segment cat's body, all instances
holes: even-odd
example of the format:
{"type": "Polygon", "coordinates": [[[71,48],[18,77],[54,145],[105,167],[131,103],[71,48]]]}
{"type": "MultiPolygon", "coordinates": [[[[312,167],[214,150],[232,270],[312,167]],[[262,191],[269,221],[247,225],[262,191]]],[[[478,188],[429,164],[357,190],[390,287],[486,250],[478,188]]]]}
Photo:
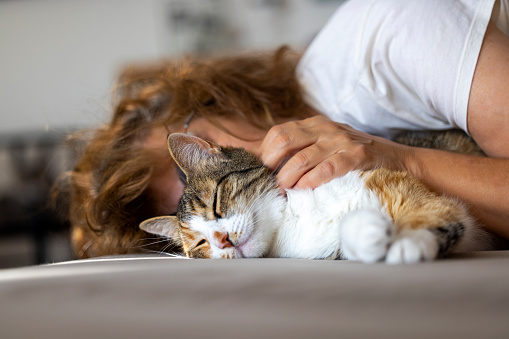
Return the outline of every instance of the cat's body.
{"type": "Polygon", "coordinates": [[[267,210],[284,205],[281,220],[277,225],[273,240],[265,256],[322,259],[350,259],[372,262],[383,260],[393,263],[404,262],[413,262],[432,259],[452,249],[461,251],[479,249],[481,233],[475,226],[463,207],[455,201],[435,196],[426,196],[430,192],[405,173],[380,169],[366,172],[354,171],[333,180],[313,190],[287,190],[287,199],[273,203],[278,199],[268,199],[267,210]],[[368,186],[377,186],[376,180],[399,182],[383,190],[376,190],[368,186]],[[412,199],[405,197],[408,187],[404,184],[408,179],[416,197],[412,199]],[[387,194],[392,189],[390,201],[384,201],[383,194],[387,194]],[[415,212],[411,216],[405,215],[408,210],[415,212]],[[436,231],[429,230],[428,226],[436,231]]]}
{"type": "Polygon", "coordinates": [[[464,251],[484,249],[488,246],[486,235],[473,221],[462,204],[453,199],[433,193],[422,183],[407,173],[382,169],[367,171],[354,171],[312,190],[287,190],[286,195],[278,189],[273,174],[253,154],[241,149],[220,147],[191,136],[178,134],[169,136],[169,144],[172,155],[187,176],[188,184],[179,205],[177,217],[160,217],[147,220],[140,227],[149,232],[166,236],[180,241],[189,257],[212,258],[276,257],[322,259],[350,259],[371,262],[407,263],[434,259],[451,251],[464,251]]]}

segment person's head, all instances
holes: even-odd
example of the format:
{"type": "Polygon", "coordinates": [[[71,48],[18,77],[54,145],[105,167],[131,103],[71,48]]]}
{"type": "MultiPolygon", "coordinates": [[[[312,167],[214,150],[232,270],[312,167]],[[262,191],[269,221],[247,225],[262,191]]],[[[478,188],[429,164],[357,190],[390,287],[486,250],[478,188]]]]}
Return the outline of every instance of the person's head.
{"type": "Polygon", "coordinates": [[[295,74],[297,56],[284,47],[273,53],[209,58],[162,62],[153,65],[128,67],[119,75],[112,119],[109,123],[95,130],[70,176],[70,219],[72,226],[72,242],[79,257],[136,252],[148,249],[163,250],[163,245],[148,246],[150,236],[137,228],[139,223],[150,217],[172,214],[176,211],[178,200],[183,191],[183,184],[166,147],[166,134],[184,131],[184,124],[190,116],[188,131],[217,143],[255,149],[269,128],[278,122],[299,118],[305,114],[305,106],[295,74]]]}

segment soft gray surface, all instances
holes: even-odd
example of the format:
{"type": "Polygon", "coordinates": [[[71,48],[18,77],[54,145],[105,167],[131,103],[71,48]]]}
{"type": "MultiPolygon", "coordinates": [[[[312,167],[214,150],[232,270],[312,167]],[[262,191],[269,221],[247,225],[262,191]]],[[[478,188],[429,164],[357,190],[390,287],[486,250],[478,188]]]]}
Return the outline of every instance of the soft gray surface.
{"type": "Polygon", "coordinates": [[[0,338],[7,338],[297,338],[509,338],[509,250],[458,255],[436,262],[412,265],[390,266],[383,264],[370,265],[344,261],[314,261],[281,259],[203,260],[174,259],[163,257],[130,257],[96,260],[0,271],[0,338]]]}

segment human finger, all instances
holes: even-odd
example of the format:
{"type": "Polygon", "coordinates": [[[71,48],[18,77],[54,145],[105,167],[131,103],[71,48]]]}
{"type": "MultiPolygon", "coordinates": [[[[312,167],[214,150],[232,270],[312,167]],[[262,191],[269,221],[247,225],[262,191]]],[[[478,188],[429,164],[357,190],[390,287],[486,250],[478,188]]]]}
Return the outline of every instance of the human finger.
{"type": "Polygon", "coordinates": [[[302,176],[333,154],[336,151],[330,147],[326,147],[323,143],[315,143],[299,151],[292,156],[290,158],[282,167],[277,176],[279,186],[284,189],[292,187],[297,183],[302,176]]]}
{"type": "Polygon", "coordinates": [[[317,136],[315,133],[309,133],[308,128],[300,122],[291,122],[279,125],[278,125],[271,128],[264,139],[259,149],[259,154],[262,161],[269,168],[275,169],[282,164],[282,162],[300,150],[316,142],[317,136]]]}
{"type": "Polygon", "coordinates": [[[337,152],[325,159],[313,168],[307,172],[295,183],[294,187],[301,189],[306,188],[313,189],[330,181],[335,178],[342,176],[353,170],[362,168],[369,162],[363,145],[358,145],[351,149],[337,152]]]}

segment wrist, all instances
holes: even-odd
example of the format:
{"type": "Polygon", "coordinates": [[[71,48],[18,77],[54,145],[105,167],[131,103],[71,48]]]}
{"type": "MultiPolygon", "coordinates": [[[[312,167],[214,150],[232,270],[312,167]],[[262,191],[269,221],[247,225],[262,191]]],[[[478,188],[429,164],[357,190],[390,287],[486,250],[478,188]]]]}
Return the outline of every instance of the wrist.
{"type": "Polygon", "coordinates": [[[401,153],[400,157],[403,169],[405,170],[415,177],[423,180],[423,171],[424,173],[422,162],[423,150],[425,149],[415,147],[407,146],[403,146],[401,149],[401,153]]]}

